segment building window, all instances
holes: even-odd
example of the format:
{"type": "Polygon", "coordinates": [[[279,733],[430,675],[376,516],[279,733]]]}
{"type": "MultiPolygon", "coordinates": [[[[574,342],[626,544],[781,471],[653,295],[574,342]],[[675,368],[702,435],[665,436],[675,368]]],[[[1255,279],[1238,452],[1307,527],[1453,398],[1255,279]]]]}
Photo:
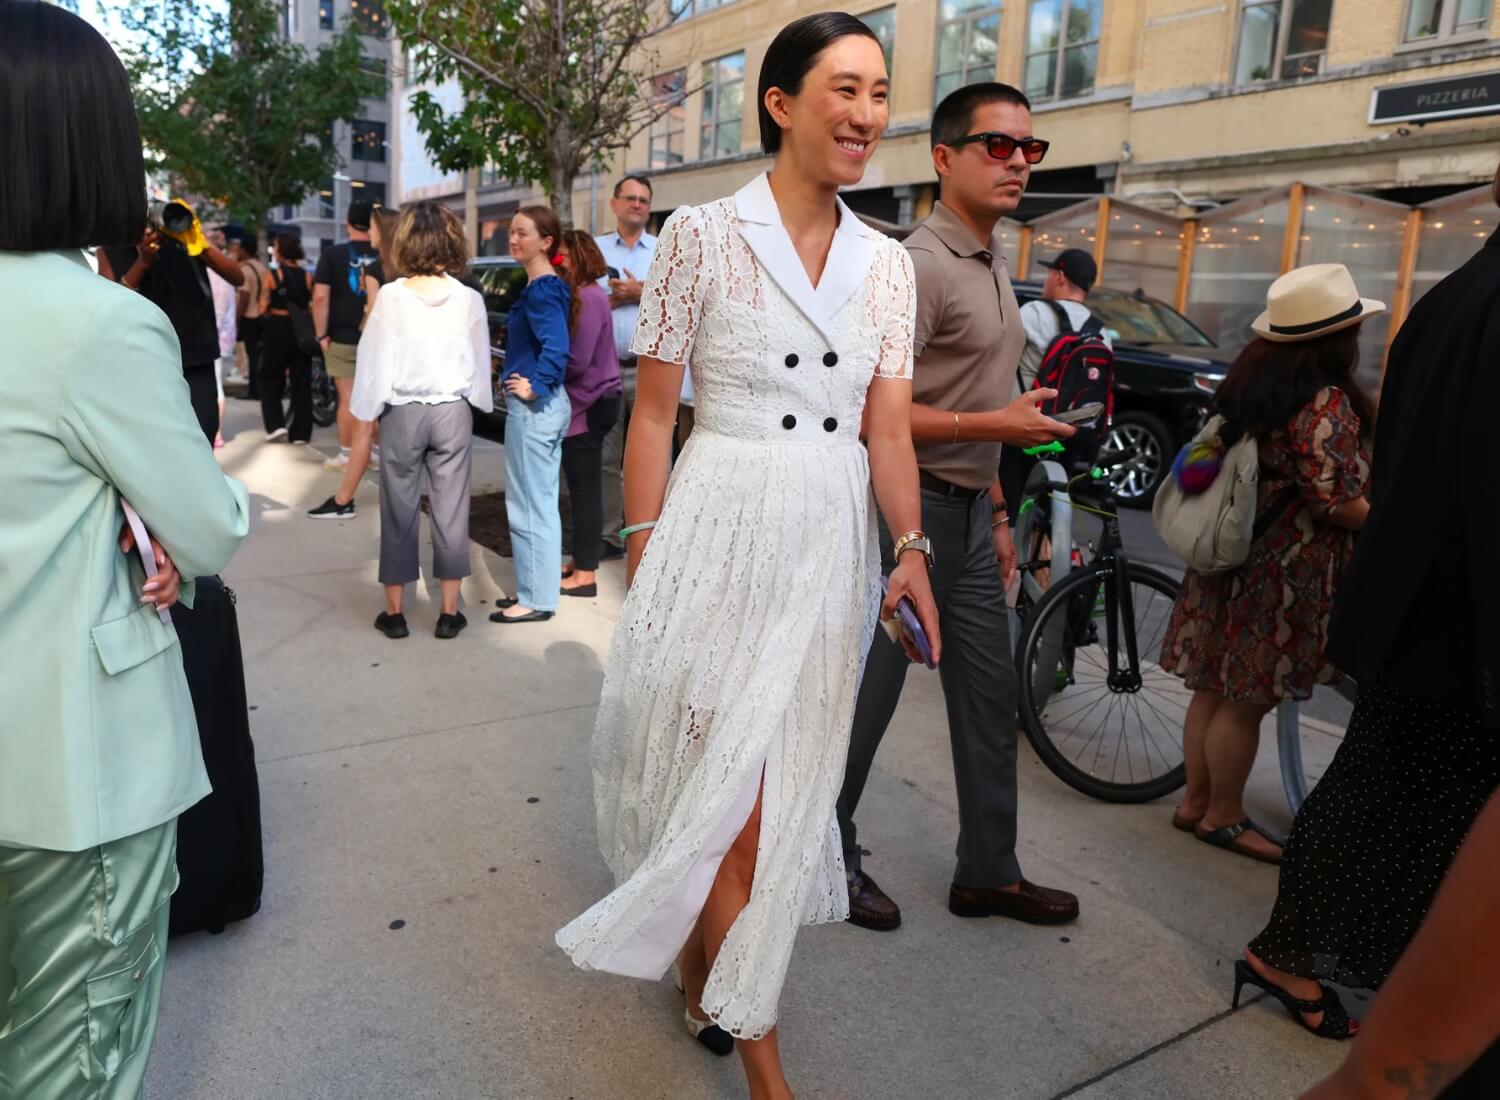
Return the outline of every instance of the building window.
{"type": "Polygon", "coordinates": [[[351,124],[351,159],[359,161],[382,162],[386,161],[386,123],[377,121],[357,120],[351,124]]]}
{"type": "Polygon", "coordinates": [[[995,79],[1001,16],[1000,9],[989,0],[942,0],[939,10],[938,58],[936,67],[935,102],[940,103],[948,94],[968,84],[995,79]]]}
{"type": "Polygon", "coordinates": [[[330,178],[323,184],[318,193],[319,206],[318,217],[324,219],[331,219],[336,216],[335,207],[335,182],[330,178]]]}
{"type": "Polygon", "coordinates": [[[285,205],[281,207],[281,217],[284,222],[291,222],[297,215],[297,207],[290,205],[285,205]]]}
{"type": "Polygon", "coordinates": [[[735,155],[740,152],[743,108],[744,54],[740,52],[705,63],[703,67],[703,102],[700,157],[705,160],[735,155]]]}
{"type": "Polygon", "coordinates": [[[284,38],[290,38],[295,32],[297,28],[296,14],[297,10],[297,0],[283,0],[281,16],[281,30],[284,38]]]}
{"type": "Polygon", "coordinates": [[[350,10],[351,16],[360,32],[365,35],[383,37],[387,30],[389,21],[385,9],[383,0],[351,0],[350,10]]]}
{"type": "Polygon", "coordinates": [[[857,16],[860,20],[874,32],[880,43],[883,52],[888,73],[893,75],[893,56],[896,21],[896,8],[891,6],[857,16]]]}
{"type": "Polygon", "coordinates": [[[1409,0],[1403,40],[1408,43],[1436,42],[1451,37],[1482,33],[1487,30],[1490,18],[1491,0],[1409,0]]]}
{"type": "Polygon", "coordinates": [[[718,8],[729,2],[729,0],[670,0],[670,12],[674,21],[689,18],[718,8]]]}
{"type": "Polygon", "coordinates": [[[1025,92],[1034,102],[1087,96],[1094,90],[1100,35],[1102,0],[1031,0],[1028,10],[1027,50],[1025,66],[1025,92]]]}
{"type": "Polygon", "coordinates": [[[683,164],[686,121],[685,95],[686,83],[686,70],[678,70],[651,78],[651,95],[654,109],[661,112],[649,128],[648,166],[651,171],[683,164]]]}
{"type": "Polygon", "coordinates": [[[1241,11],[1240,37],[1235,76],[1237,85],[1275,79],[1293,79],[1317,74],[1321,69],[1327,46],[1332,0],[1246,0],[1241,11]]]}
{"type": "Polygon", "coordinates": [[[350,201],[366,201],[374,206],[383,207],[386,202],[387,191],[385,182],[375,181],[366,181],[352,180],[350,184],[350,201]]]}
{"type": "Polygon", "coordinates": [[[334,26],[334,7],[333,0],[319,0],[318,4],[319,18],[319,25],[321,29],[332,30],[334,26]]]}

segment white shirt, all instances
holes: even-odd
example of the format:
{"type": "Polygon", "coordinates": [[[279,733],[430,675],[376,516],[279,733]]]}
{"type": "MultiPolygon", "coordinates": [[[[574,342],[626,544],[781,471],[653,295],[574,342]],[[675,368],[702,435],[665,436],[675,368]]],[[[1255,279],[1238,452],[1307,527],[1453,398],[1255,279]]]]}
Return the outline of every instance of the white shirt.
{"type": "Polygon", "coordinates": [[[413,403],[440,404],[463,399],[486,413],[493,410],[489,327],[482,295],[449,276],[444,276],[442,289],[430,295],[419,295],[403,277],[380,289],[358,344],[355,381],[350,404],[351,414],[363,421],[375,421],[386,407],[413,403]]]}
{"type": "MultiPolygon", "coordinates": [[[[1033,388],[1041,361],[1047,348],[1059,333],[1058,319],[1050,303],[1042,300],[1034,300],[1021,307],[1020,314],[1027,340],[1021,356],[1017,379],[1017,395],[1033,388]]],[[[1093,316],[1084,303],[1070,301],[1059,301],[1070,320],[1075,332],[1093,316]]],[[[1099,334],[1102,340],[1112,348],[1112,342],[1107,330],[1101,329],[1099,334]]]]}
{"type": "Polygon", "coordinates": [[[237,289],[210,267],[208,273],[216,316],[220,353],[221,358],[234,356],[237,339],[237,289]]]}

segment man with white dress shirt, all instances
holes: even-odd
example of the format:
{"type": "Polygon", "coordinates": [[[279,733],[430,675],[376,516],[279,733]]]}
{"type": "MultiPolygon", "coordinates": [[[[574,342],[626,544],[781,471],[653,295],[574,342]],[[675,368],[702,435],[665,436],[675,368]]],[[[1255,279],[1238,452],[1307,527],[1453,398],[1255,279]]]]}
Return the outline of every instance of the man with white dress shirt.
{"type": "Polygon", "coordinates": [[[623,392],[620,415],[604,442],[602,460],[602,495],[604,518],[605,557],[621,557],[625,549],[617,534],[624,526],[622,475],[625,437],[636,396],[636,356],[630,352],[643,285],[655,253],[657,238],[644,231],[651,215],[652,187],[649,180],[639,175],[627,175],[616,184],[610,204],[617,223],[616,231],[595,238],[607,266],[612,270],[604,282],[610,295],[616,350],[620,360],[623,392]]]}

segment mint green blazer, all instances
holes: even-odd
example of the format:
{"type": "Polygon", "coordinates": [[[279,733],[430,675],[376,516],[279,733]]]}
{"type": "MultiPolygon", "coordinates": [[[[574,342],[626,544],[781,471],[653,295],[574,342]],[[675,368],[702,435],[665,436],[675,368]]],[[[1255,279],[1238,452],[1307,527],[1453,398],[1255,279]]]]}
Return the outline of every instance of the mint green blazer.
{"type": "MultiPolygon", "coordinates": [[[[122,496],[134,506],[186,578],[216,573],[225,566],[249,528],[245,487],[223,475],[192,411],[175,334],[165,315],[140,295],[96,275],[80,252],[0,253],[0,846],[77,851],[136,833],[172,819],[209,792],[176,632],[138,599],[146,577],[138,556],[121,553],[122,496]]],[[[183,602],[191,606],[192,586],[184,584],[183,602]]]]}

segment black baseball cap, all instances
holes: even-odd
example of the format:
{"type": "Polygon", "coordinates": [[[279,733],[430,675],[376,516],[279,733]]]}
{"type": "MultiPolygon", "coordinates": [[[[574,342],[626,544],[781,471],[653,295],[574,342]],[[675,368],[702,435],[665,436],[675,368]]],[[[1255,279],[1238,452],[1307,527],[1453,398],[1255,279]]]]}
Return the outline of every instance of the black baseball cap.
{"type": "Polygon", "coordinates": [[[352,227],[359,230],[366,230],[370,228],[372,213],[372,204],[364,200],[353,200],[348,204],[347,223],[352,227]]]}
{"type": "Polygon", "coordinates": [[[1042,261],[1040,266],[1061,272],[1071,282],[1086,292],[1091,289],[1097,277],[1097,265],[1092,255],[1085,250],[1074,248],[1063,250],[1053,261],[1042,261]]]}

